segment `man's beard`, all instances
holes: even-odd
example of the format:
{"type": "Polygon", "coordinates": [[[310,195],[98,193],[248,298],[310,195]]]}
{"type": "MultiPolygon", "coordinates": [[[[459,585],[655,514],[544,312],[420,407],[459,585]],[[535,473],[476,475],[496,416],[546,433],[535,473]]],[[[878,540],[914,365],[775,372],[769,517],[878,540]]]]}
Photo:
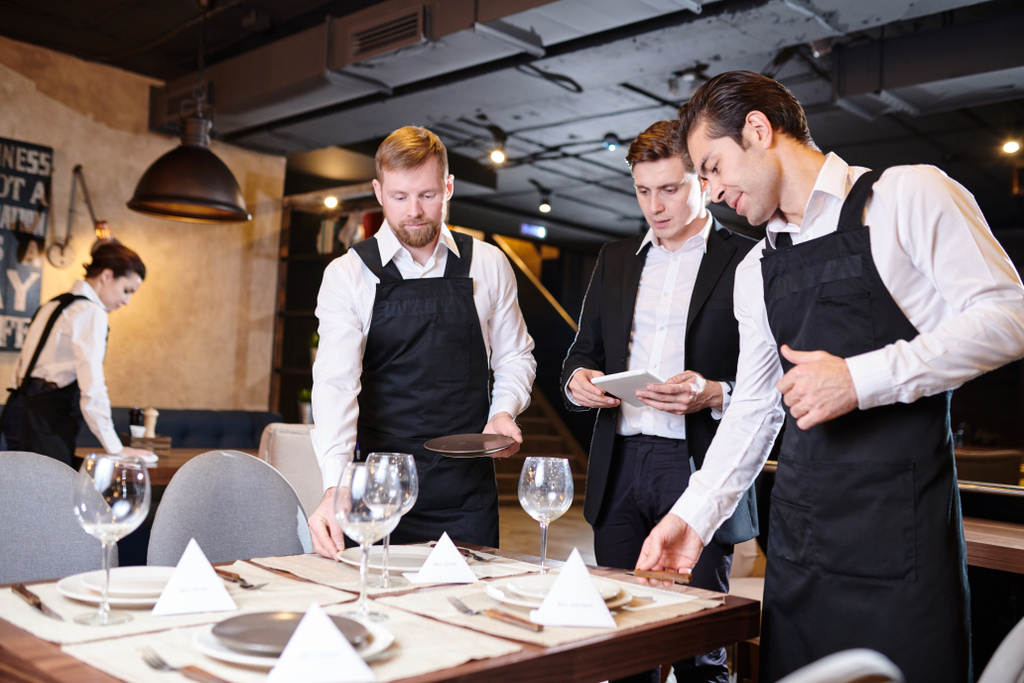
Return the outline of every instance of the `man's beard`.
{"type": "Polygon", "coordinates": [[[440,223],[429,224],[429,222],[427,227],[422,227],[414,231],[407,230],[403,224],[391,225],[393,231],[400,243],[410,248],[420,248],[428,245],[435,239],[440,230],[440,223]]]}

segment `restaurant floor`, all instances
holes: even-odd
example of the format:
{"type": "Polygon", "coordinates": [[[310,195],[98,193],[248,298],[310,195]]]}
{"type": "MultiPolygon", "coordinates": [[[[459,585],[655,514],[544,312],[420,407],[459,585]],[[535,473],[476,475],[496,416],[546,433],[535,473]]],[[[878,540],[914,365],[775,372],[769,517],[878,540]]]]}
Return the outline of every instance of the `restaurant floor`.
{"type": "MultiPolygon", "coordinates": [[[[590,526],[583,517],[583,507],[581,503],[573,505],[562,517],[549,524],[547,557],[554,560],[565,561],[574,547],[578,549],[584,562],[588,564],[596,564],[593,543],[593,534],[590,526]]],[[[518,505],[501,505],[499,512],[499,523],[500,545],[502,549],[538,556],[540,552],[540,525],[533,519],[518,505]]]]}

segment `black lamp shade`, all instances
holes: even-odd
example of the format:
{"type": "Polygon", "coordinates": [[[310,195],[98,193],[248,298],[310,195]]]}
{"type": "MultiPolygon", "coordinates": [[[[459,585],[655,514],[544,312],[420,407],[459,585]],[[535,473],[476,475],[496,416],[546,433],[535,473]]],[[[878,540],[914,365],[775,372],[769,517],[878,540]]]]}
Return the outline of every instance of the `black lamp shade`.
{"type": "Polygon", "coordinates": [[[164,155],[154,162],[140,179],[128,207],[134,211],[159,217],[186,221],[222,223],[247,221],[252,218],[247,211],[241,189],[228,167],[207,147],[209,121],[196,117],[187,117],[185,121],[185,131],[182,145],[164,155]]]}

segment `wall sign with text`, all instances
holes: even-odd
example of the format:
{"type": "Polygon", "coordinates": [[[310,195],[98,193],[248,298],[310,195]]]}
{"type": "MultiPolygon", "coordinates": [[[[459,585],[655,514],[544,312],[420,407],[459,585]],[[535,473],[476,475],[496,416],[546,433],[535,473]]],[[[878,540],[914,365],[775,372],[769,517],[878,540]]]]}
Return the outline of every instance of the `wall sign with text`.
{"type": "Polygon", "coordinates": [[[42,270],[42,256],[49,215],[53,152],[52,148],[0,138],[0,259],[3,269],[0,282],[0,350],[16,350],[21,348],[32,315],[39,308],[42,270]]]}

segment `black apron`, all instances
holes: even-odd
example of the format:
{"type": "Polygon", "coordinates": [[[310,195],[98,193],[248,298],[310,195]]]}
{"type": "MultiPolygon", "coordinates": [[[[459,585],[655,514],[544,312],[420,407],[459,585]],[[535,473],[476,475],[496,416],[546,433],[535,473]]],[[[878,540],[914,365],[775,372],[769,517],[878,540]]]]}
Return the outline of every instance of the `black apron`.
{"type": "MultiPolygon", "coordinates": [[[[789,411],[772,498],[762,626],[762,675],[771,682],[804,665],[839,650],[862,647],[878,650],[897,663],[909,683],[968,682],[970,647],[966,557],[949,422],[949,391],[913,402],[855,411],[807,430],[798,429],[789,411]]],[[[777,343],[798,350],[823,350],[844,359],[919,335],[880,280],[871,253],[869,229],[862,224],[863,208],[881,171],[872,171],[860,178],[843,204],[837,232],[794,246],[788,234],[779,233],[776,248],[765,248],[761,264],[768,321],[777,343]]],[[[793,366],[780,356],[784,371],[793,366]]]]}
{"type": "Polygon", "coordinates": [[[452,459],[425,449],[423,443],[439,436],[481,432],[487,422],[489,407],[489,363],[473,295],[474,282],[469,275],[473,248],[472,238],[453,232],[461,257],[449,252],[444,277],[404,281],[393,261],[382,267],[376,238],[361,242],[352,248],[379,280],[363,357],[357,439],[363,454],[378,451],[411,453],[415,456],[420,490],[415,507],[403,517],[390,539],[397,544],[436,540],[446,531],[452,539],[498,547],[497,488],[493,461],[489,458],[452,459]]]}

